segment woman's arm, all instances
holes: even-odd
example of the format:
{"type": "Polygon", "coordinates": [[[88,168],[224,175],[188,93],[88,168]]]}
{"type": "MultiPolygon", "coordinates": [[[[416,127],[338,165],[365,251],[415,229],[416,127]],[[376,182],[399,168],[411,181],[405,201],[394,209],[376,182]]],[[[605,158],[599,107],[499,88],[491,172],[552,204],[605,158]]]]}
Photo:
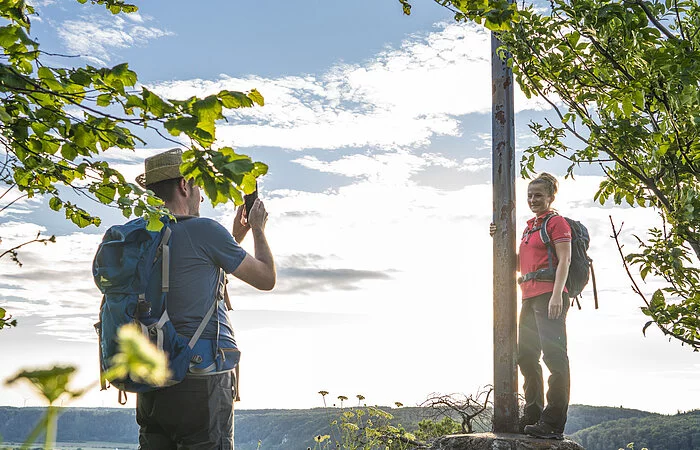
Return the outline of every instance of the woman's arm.
{"type": "Polygon", "coordinates": [[[568,241],[564,242],[555,243],[555,250],[558,261],[556,269],[553,292],[549,304],[549,319],[555,319],[559,318],[563,310],[563,291],[568,275],[569,268],[571,261],[571,242],[568,241]]]}

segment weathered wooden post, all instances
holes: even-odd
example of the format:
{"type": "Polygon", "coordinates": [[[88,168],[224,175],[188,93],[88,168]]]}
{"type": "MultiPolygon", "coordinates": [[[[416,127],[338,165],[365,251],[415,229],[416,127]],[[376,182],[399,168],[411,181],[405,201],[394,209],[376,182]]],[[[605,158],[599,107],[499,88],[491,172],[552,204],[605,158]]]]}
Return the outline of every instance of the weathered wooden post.
{"type": "Polygon", "coordinates": [[[493,221],[497,230],[493,240],[494,349],[494,410],[493,423],[494,431],[513,433],[518,431],[517,331],[516,253],[515,212],[515,157],[513,79],[512,72],[496,52],[501,43],[492,34],[492,173],[493,195],[493,221]]]}

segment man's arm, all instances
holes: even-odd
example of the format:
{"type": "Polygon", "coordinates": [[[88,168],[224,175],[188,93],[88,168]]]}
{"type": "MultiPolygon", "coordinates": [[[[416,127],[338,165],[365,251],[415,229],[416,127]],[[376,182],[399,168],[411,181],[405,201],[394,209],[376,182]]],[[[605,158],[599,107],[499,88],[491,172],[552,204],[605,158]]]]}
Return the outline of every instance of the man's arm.
{"type": "Polygon", "coordinates": [[[272,290],[276,282],[276,270],[272,254],[265,236],[264,230],[267,219],[267,214],[263,202],[257,199],[250,213],[248,223],[253,234],[255,254],[254,257],[247,255],[233,273],[235,277],[260,290],[272,290]]]}

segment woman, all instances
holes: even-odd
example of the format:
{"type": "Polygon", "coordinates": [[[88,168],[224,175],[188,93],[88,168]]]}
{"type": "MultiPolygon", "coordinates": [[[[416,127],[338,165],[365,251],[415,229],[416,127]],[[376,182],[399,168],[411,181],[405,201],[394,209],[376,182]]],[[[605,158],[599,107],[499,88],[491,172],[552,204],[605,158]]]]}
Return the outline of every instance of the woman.
{"type": "MultiPolygon", "coordinates": [[[[570,382],[565,319],[569,304],[565,283],[567,278],[571,255],[571,230],[566,220],[555,212],[552,207],[558,187],[557,178],[547,173],[542,173],[528,185],[528,205],[535,216],[528,221],[520,243],[519,264],[521,275],[519,281],[522,292],[522,303],[518,333],[518,364],[524,379],[525,408],[519,423],[521,432],[541,438],[562,439],[567,416],[570,382]],[[551,374],[548,381],[547,402],[545,408],[543,379],[540,357],[541,353],[551,374]],[[552,246],[548,249],[541,237],[540,230],[545,221],[547,235],[552,246]],[[550,267],[550,251],[552,260],[550,267]]],[[[492,224],[491,235],[496,231],[492,224]]]]}

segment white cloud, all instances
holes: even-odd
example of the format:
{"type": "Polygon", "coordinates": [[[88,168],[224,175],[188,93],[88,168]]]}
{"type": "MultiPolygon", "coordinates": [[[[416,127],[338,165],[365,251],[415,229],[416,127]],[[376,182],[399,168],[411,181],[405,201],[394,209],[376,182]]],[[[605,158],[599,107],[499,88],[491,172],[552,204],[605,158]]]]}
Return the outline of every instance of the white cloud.
{"type": "Polygon", "coordinates": [[[388,153],[376,155],[370,155],[356,154],[344,157],[342,159],[328,162],[322,161],[315,157],[307,155],[293,161],[305,167],[323,172],[338,174],[358,178],[364,178],[374,181],[380,181],[384,184],[389,183],[405,183],[410,176],[421,168],[426,166],[427,162],[420,157],[411,154],[407,152],[400,151],[395,153],[388,153]]]}
{"type": "Polygon", "coordinates": [[[125,14],[122,16],[128,20],[138,23],[143,23],[147,20],[138,12],[135,12],[131,13],[125,14]]]}
{"type": "MultiPolygon", "coordinates": [[[[36,8],[37,7],[43,7],[51,5],[56,3],[56,0],[33,0],[26,2],[28,3],[36,8]]],[[[35,17],[32,17],[32,20],[35,20],[35,17]]]]}
{"type": "Polygon", "coordinates": [[[138,15],[133,17],[126,15],[129,21],[125,20],[122,16],[111,16],[107,19],[96,16],[85,16],[77,20],[70,20],[63,22],[58,30],[58,35],[64,42],[69,51],[76,53],[97,64],[106,65],[111,59],[111,53],[113,49],[125,48],[145,44],[150,40],[174,34],[161,28],[143,26],[144,19],[138,15]]]}
{"type": "MultiPolygon", "coordinates": [[[[66,320],[68,325],[60,330],[66,332],[71,330],[80,335],[85,329],[67,326],[88,315],[96,317],[99,304],[100,293],[93,283],[91,275],[91,263],[101,236],[76,233],[71,235],[57,237],[56,242],[45,245],[32,244],[22,248],[20,256],[24,266],[20,267],[7,258],[0,259],[0,265],[3,275],[0,285],[0,300],[5,308],[17,315],[32,315],[54,319],[44,323],[41,328],[49,327],[48,332],[54,329],[60,321],[66,320]]],[[[29,223],[12,222],[2,225],[3,237],[8,235],[8,242],[3,242],[3,248],[35,238],[37,230],[43,231],[43,227],[29,223]]]]}
{"type": "MultiPolygon", "coordinates": [[[[224,89],[247,91],[255,87],[266,97],[265,107],[230,111],[230,123],[221,125],[217,131],[220,143],[239,147],[272,146],[298,150],[312,148],[370,147],[389,149],[421,147],[429,144],[432,138],[439,135],[456,136],[460,134],[458,116],[473,113],[487,113],[491,107],[490,54],[490,35],[477,26],[458,24],[441,24],[431,33],[411,36],[398,48],[382,52],[362,64],[338,64],[319,76],[287,76],[275,79],[258,77],[234,78],[223,76],[217,81],[195,80],[166,82],[152,88],[170,98],[184,98],[194,95],[206,95],[224,89]]],[[[518,91],[516,98],[516,110],[549,108],[543,101],[528,100],[518,91]]]]}

